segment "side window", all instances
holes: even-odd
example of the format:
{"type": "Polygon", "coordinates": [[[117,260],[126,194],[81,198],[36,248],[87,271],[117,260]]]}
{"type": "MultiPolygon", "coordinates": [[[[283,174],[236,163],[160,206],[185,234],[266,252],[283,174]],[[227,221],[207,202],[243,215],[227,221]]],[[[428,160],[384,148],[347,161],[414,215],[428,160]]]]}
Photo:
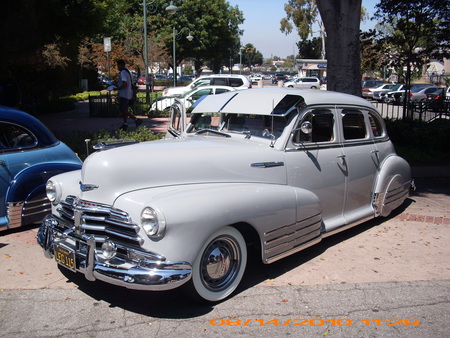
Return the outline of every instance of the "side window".
{"type": "Polygon", "coordinates": [[[198,92],[193,93],[191,97],[192,101],[195,101],[201,97],[205,95],[211,95],[212,93],[212,89],[210,88],[206,89],[202,89],[197,91],[198,92]]]}
{"type": "Polygon", "coordinates": [[[201,86],[209,85],[211,81],[211,79],[209,78],[204,78],[206,79],[202,79],[198,81],[194,84],[193,89],[201,86]]]}
{"type": "Polygon", "coordinates": [[[331,111],[323,109],[324,110],[314,110],[306,113],[301,121],[297,127],[299,130],[295,133],[294,138],[294,143],[300,143],[311,142],[315,143],[320,142],[328,142],[334,140],[333,128],[334,124],[334,119],[333,115],[331,111]],[[308,128],[301,128],[303,127],[309,127],[312,129],[308,131],[308,128]]]}
{"type": "Polygon", "coordinates": [[[355,110],[343,110],[342,112],[343,118],[342,118],[344,137],[345,140],[364,139],[367,135],[366,127],[364,119],[364,115],[360,112],[355,110]]]}
{"type": "Polygon", "coordinates": [[[219,94],[224,93],[229,91],[228,89],[222,88],[217,88],[215,92],[215,94],[219,94]]]}
{"type": "Polygon", "coordinates": [[[0,146],[4,149],[11,149],[15,148],[24,147],[34,146],[37,142],[37,141],[33,134],[20,126],[14,124],[4,123],[0,123],[0,146]]]}
{"type": "Polygon", "coordinates": [[[225,78],[213,78],[212,83],[210,84],[215,85],[220,85],[225,86],[229,85],[227,83],[227,79],[225,78]]]}
{"type": "Polygon", "coordinates": [[[234,87],[239,87],[243,86],[244,83],[243,83],[242,79],[236,78],[229,78],[229,86],[234,87]]]}
{"type": "Polygon", "coordinates": [[[369,112],[368,117],[369,115],[370,126],[372,133],[374,137],[379,137],[384,136],[384,133],[382,123],[380,120],[380,117],[371,112],[369,112]]]}

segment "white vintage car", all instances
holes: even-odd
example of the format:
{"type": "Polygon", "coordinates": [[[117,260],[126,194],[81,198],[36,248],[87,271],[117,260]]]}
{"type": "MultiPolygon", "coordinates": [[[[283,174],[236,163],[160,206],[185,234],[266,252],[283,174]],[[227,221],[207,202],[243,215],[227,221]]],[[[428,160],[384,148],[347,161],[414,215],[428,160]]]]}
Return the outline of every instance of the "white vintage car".
{"type": "Polygon", "coordinates": [[[382,119],[373,106],[362,98],[334,92],[280,88],[262,88],[205,97],[197,102],[188,114],[182,105],[173,106],[169,134],[165,139],[112,148],[105,147],[87,158],[81,170],[55,176],[48,181],[47,194],[53,205],[51,215],[44,219],[37,238],[48,257],[54,257],[61,266],[84,274],[89,281],[100,280],[132,289],[149,290],[165,290],[183,286],[202,299],[214,302],[228,297],[240,283],[246,267],[248,250],[256,250],[264,263],[271,263],[320,242],[325,237],[378,216],[386,216],[405,201],[412,185],[408,162],[396,155],[382,119]]]}

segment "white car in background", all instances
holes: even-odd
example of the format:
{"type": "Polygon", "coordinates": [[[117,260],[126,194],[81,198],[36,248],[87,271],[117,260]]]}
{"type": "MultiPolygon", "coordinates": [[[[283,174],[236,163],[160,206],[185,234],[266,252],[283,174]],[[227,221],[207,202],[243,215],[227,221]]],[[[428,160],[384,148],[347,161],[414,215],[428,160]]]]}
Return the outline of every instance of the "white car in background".
{"type": "Polygon", "coordinates": [[[201,97],[205,95],[214,95],[236,90],[235,88],[226,86],[202,86],[191,90],[183,94],[168,96],[162,96],[156,101],[151,105],[151,110],[163,110],[169,107],[174,103],[175,99],[181,100],[186,108],[190,107],[201,97]]]}
{"type": "Polygon", "coordinates": [[[321,88],[320,87],[320,80],[316,77],[302,77],[300,78],[294,78],[293,80],[285,82],[282,87],[294,88],[313,89],[321,88]]]}
{"type": "Polygon", "coordinates": [[[385,83],[387,84],[382,84],[377,87],[373,88],[368,88],[364,91],[362,91],[362,93],[363,97],[368,98],[375,99],[379,100],[379,98],[381,95],[381,93],[385,93],[393,90],[394,84],[390,83],[385,83]],[[375,93],[377,93],[377,98],[375,97],[375,93]]]}
{"type": "Polygon", "coordinates": [[[218,86],[227,86],[235,88],[237,90],[249,89],[253,87],[250,81],[247,77],[243,75],[231,74],[216,74],[214,75],[202,76],[196,79],[187,86],[167,88],[163,90],[162,96],[169,96],[181,94],[185,93],[193,89],[197,88],[201,86],[211,85],[218,86]]]}

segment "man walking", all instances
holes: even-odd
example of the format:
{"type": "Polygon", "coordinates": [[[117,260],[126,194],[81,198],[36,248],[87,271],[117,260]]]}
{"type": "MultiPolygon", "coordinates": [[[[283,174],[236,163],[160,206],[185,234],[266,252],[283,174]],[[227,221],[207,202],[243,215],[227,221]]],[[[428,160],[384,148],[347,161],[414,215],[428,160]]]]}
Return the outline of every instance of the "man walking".
{"type": "Polygon", "coordinates": [[[142,120],[137,118],[131,113],[129,111],[130,102],[133,97],[132,80],[131,72],[129,70],[125,65],[125,61],[121,59],[117,61],[117,66],[120,72],[118,80],[118,85],[117,89],[118,91],[119,105],[119,109],[122,115],[123,119],[123,124],[120,129],[127,130],[128,128],[128,117],[132,118],[135,122],[136,126],[137,127],[142,124],[142,120]]]}

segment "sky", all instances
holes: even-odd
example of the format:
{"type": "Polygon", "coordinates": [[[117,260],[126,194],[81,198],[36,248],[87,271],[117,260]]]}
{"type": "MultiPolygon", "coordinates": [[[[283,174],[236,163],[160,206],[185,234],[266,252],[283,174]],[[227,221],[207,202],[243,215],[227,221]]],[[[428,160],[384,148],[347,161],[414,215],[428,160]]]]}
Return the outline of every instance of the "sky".
{"type": "MultiPolygon", "coordinates": [[[[256,49],[260,51],[265,59],[275,56],[284,58],[297,52],[296,43],[299,39],[297,32],[295,31],[288,35],[286,35],[280,31],[280,20],[286,16],[284,9],[284,5],[288,0],[226,0],[233,6],[237,5],[243,13],[245,20],[239,28],[245,31],[241,37],[241,41],[243,45],[250,43],[254,45],[256,49]]],[[[367,10],[369,14],[373,14],[375,10],[375,6],[380,0],[362,0],[362,6],[367,10]]],[[[370,21],[362,24],[361,29],[366,30],[375,26],[375,23],[370,21]]]]}

